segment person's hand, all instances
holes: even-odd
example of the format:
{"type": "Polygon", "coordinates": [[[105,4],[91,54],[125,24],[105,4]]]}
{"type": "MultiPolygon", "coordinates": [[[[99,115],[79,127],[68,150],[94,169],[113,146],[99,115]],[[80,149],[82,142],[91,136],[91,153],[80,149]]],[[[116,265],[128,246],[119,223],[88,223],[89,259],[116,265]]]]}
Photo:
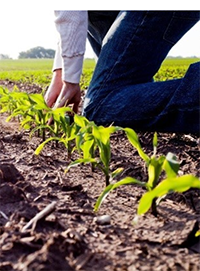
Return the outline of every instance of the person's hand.
{"type": "Polygon", "coordinates": [[[81,93],[79,84],[75,84],[63,81],[62,80],[62,71],[63,70],[59,69],[54,71],[52,80],[50,85],[45,95],[45,100],[48,106],[54,108],[66,106],[70,104],[74,105],[73,106],[72,109],[76,114],[78,111],[78,107],[81,100],[81,93]]]}
{"type": "Polygon", "coordinates": [[[55,108],[66,106],[70,104],[72,104],[72,110],[76,113],[78,113],[78,107],[81,100],[81,92],[80,87],[78,83],[77,84],[66,82],[64,80],[62,87],[62,88],[54,106],[52,107],[55,108]]]}

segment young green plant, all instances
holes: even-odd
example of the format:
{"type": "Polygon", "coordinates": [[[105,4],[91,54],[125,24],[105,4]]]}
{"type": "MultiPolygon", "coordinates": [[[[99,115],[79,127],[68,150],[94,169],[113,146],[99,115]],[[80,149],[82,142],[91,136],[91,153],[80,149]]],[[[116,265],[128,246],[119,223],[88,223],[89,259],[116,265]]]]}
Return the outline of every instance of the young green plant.
{"type": "Polygon", "coordinates": [[[136,179],[131,177],[127,177],[113,184],[108,185],[101,194],[97,200],[94,209],[96,211],[99,209],[102,203],[110,192],[120,186],[125,185],[138,185],[142,187],[146,188],[147,192],[141,197],[138,207],[137,211],[137,215],[141,215],[147,212],[151,208],[153,214],[157,217],[157,199],[162,197],[168,193],[172,191],[177,192],[183,192],[191,188],[200,188],[200,180],[196,177],[192,175],[177,176],[179,164],[175,155],[169,152],[166,157],[162,155],[160,157],[156,157],[157,147],[157,133],[154,134],[153,143],[153,155],[150,157],[144,152],[141,146],[137,135],[134,130],[129,128],[125,128],[124,130],[130,143],[134,146],[138,152],[139,156],[143,159],[147,167],[148,171],[148,178],[147,182],[142,182],[136,179]],[[162,171],[165,171],[167,177],[162,181],[160,181],[162,171]]]}
{"type": "Polygon", "coordinates": [[[73,114],[72,110],[68,107],[64,107],[60,108],[52,109],[50,117],[53,119],[53,124],[51,125],[47,123],[47,124],[43,125],[43,127],[49,130],[52,135],[52,136],[48,138],[38,146],[34,154],[39,155],[42,150],[47,143],[51,141],[54,141],[59,143],[63,143],[68,153],[68,158],[71,158],[72,148],[72,141],[75,139],[76,135],[76,127],[73,121],[71,124],[71,119],[69,115],[66,114],[68,113],[73,114]]]}
{"type": "Polygon", "coordinates": [[[24,129],[28,129],[30,130],[35,128],[36,127],[40,127],[41,132],[43,137],[43,140],[45,140],[45,130],[41,128],[45,124],[48,119],[48,113],[49,113],[51,109],[47,107],[42,94],[29,94],[21,92],[12,92],[8,94],[9,99],[13,106],[12,111],[7,119],[8,122],[11,118],[18,116],[20,124],[24,129]]]}
{"type": "Polygon", "coordinates": [[[110,142],[110,138],[111,134],[121,129],[120,127],[116,127],[112,126],[108,127],[98,126],[93,122],[88,121],[85,117],[75,115],[74,119],[77,125],[79,125],[80,129],[77,134],[76,141],[76,147],[79,152],[80,156],[82,152],[82,157],[70,163],[67,169],[68,171],[72,167],[84,163],[91,163],[93,167],[97,167],[104,173],[106,185],[108,185],[113,178],[117,175],[123,171],[122,167],[112,172],[110,168],[111,152],[110,142]]]}

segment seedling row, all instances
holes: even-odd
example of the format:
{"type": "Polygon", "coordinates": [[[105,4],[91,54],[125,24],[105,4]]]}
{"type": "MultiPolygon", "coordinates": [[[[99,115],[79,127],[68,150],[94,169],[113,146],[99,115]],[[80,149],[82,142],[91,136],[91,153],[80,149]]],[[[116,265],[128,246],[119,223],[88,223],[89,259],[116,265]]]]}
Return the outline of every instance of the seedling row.
{"type": "Polygon", "coordinates": [[[35,155],[39,155],[48,142],[52,142],[56,145],[61,144],[65,147],[69,163],[65,170],[66,175],[70,168],[82,164],[91,166],[91,170],[97,168],[102,172],[105,177],[105,188],[99,196],[94,207],[94,211],[98,211],[103,202],[112,190],[124,185],[136,185],[145,188],[145,191],[138,203],[137,212],[137,217],[151,211],[153,215],[158,216],[157,206],[160,202],[168,193],[175,192],[181,193],[191,188],[196,188],[200,189],[200,179],[190,174],[179,176],[179,170],[180,164],[175,154],[169,153],[166,155],[157,155],[157,148],[158,142],[157,133],[154,134],[152,141],[152,155],[150,156],[145,153],[140,143],[137,133],[132,128],[124,128],[112,125],[108,127],[98,126],[93,122],[84,117],[73,113],[69,106],[55,109],[49,108],[46,104],[42,94],[29,94],[20,92],[17,88],[10,90],[0,87],[0,113],[8,113],[7,122],[13,118],[17,118],[22,129],[28,130],[31,136],[37,133],[37,136],[41,137],[42,141],[35,150],[35,155]],[[110,165],[112,152],[110,141],[111,135],[115,134],[121,130],[126,136],[130,144],[137,150],[138,156],[142,159],[147,170],[146,181],[143,182],[135,178],[130,177],[126,177],[117,182],[115,178],[123,172],[124,168],[118,168],[112,172],[110,165]],[[71,156],[75,151],[77,159],[73,162],[71,156]]]}

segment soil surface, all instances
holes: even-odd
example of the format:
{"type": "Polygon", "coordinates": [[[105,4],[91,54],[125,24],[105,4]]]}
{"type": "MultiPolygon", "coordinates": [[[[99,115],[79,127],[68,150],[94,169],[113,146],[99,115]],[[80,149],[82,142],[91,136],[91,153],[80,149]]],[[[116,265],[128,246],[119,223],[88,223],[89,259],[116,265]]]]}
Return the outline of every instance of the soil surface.
{"type": "MultiPolygon", "coordinates": [[[[38,157],[33,153],[42,139],[36,136],[30,137],[28,132],[19,130],[19,124],[13,120],[9,123],[5,122],[6,115],[1,114],[0,119],[0,270],[17,270],[21,271],[42,270],[47,270],[124,271],[150,270],[155,271],[186,270],[195,271],[200,270],[200,239],[194,236],[199,227],[200,221],[200,190],[193,189],[181,194],[173,193],[167,196],[158,207],[159,216],[155,217],[149,212],[140,218],[137,224],[133,226],[133,220],[136,214],[138,201],[144,192],[142,188],[133,185],[121,187],[110,194],[102,205],[98,213],[94,213],[93,208],[96,201],[105,186],[104,176],[96,168],[93,173],[89,165],[83,165],[70,169],[69,173],[64,172],[69,162],[65,149],[61,145],[56,148],[49,143],[38,157]],[[27,223],[41,211],[47,207],[49,208],[45,216],[29,226],[27,223]],[[107,221],[102,219],[101,215],[109,215],[111,219],[107,221]]],[[[193,135],[158,134],[158,155],[173,152],[178,156],[180,163],[180,169],[179,174],[193,174],[200,177],[199,140],[197,136],[193,135]]],[[[127,140],[123,133],[119,132],[111,137],[112,153],[111,169],[125,167],[119,179],[130,175],[142,181],[147,181],[147,174],[143,162],[127,140]]],[[[138,133],[141,144],[147,154],[152,155],[152,133],[138,133]]],[[[76,155],[72,154],[72,160],[76,159],[76,155]]],[[[29,87],[23,86],[26,91],[29,87]]]]}

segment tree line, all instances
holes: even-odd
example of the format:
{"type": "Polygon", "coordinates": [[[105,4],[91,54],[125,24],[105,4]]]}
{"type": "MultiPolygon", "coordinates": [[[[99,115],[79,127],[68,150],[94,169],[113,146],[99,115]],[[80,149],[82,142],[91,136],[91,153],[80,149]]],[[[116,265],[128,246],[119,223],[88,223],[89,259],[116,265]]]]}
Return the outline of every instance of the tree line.
{"type": "MultiPolygon", "coordinates": [[[[46,49],[40,46],[39,46],[32,48],[26,51],[19,52],[18,59],[31,58],[37,58],[35,59],[42,58],[54,58],[55,52],[55,50],[51,49],[46,49]]],[[[11,59],[11,57],[9,55],[5,54],[0,54],[0,59],[11,59]]]]}
{"type": "Polygon", "coordinates": [[[46,49],[40,46],[37,47],[36,47],[29,49],[30,50],[20,52],[18,57],[19,59],[26,58],[54,58],[55,52],[55,50],[51,49],[46,49]]]}

